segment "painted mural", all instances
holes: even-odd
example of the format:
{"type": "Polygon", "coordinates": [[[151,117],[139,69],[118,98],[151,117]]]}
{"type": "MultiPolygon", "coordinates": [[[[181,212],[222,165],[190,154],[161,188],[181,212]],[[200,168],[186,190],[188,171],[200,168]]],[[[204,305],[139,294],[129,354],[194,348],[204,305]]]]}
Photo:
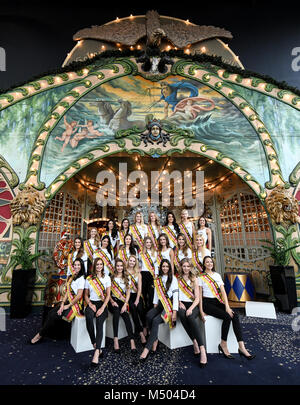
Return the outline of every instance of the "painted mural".
{"type": "Polygon", "coordinates": [[[288,180],[290,174],[299,162],[299,155],[294,151],[299,150],[300,144],[300,132],[299,111],[296,109],[276,99],[259,92],[253,91],[238,85],[233,85],[240,94],[248,100],[248,101],[254,108],[262,119],[271,135],[278,154],[278,158],[284,179],[288,180]]]}
{"type": "Polygon", "coordinates": [[[61,86],[39,94],[19,102],[0,112],[0,153],[6,160],[17,174],[21,183],[25,179],[27,164],[29,159],[33,144],[37,136],[38,131],[45,118],[50,112],[53,107],[60,99],[73,85],[69,85],[61,86]]]}
{"type": "Polygon", "coordinates": [[[41,171],[41,180],[48,185],[70,164],[83,154],[113,140],[117,131],[135,127],[144,130],[149,117],[192,131],[196,139],[232,157],[243,167],[250,172],[262,184],[269,180],[269,176],[264,151],[255,131],[247,120],[234,105],[217,92],[206,86],[196,81],[184,79],[178,76],[171,76],[160,82],[152,82],[137,76],[128,76],[107,82],[93,90],[77,102],[60,121],[52,132],[47,144],[41,171]],[[246,155],[243,150],[248,150],[246,155]]]}

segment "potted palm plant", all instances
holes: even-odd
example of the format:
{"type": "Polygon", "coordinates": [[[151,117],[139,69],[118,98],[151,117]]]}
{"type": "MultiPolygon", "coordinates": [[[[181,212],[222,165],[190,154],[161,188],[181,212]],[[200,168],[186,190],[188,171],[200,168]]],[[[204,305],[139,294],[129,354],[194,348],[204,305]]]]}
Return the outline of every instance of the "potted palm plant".
{"type": "Polygon", "coordinates": [[[13,268],[12,276],[11,291],[10,314],[10,318],[23,318],[30,314],[36,275],[36,270],[33,266],[35,261],[40,257],[48,254],[44,252],[32,253],[29,248],[34,244],[34,240],[25,235],[18,240],[13,240],[12,243],[15,247],[9,266],[13,268]]]}
{"type": "Polygon", "coordinates": [[[279,240],[275,242],[265,239],[259,240],[267,245],[262,245],[262,248],[267,249],[275,263],[269,266],[270,272],[270,276],[274,294],[276,301],[279,310],[290,313],[297,305],[297,298],[295,278],[294,267],[289,265],[290,255],[287,253],[300,245],[291,246],[287,248],[284,240],[279,240]]]}

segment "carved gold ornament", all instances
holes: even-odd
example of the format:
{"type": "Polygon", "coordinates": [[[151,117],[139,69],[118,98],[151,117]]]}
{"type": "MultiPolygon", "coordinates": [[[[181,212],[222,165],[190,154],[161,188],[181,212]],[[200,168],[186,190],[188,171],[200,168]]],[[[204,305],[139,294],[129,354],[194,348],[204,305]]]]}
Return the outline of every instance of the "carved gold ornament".
{"type": "Polygon", "coordinates": [[[29,186],[25,186],[25,188],[16,195],[11,204],[11,209],[13,224],[23,226],[25,229],[32,225],[36,225],[40,221],[42,213],[45,207],[46,201],[44,197],[37,191],[33,187],[29,186]]]}
{"type": "Polygon", "coordinates": [[[266,206],[271,218],[276,224],[285,223],[290,223],[294,224],[300,221],[298,214],[299,207],[298,206],[298,201],[292,196],[288,192],[284,187],[280,185],[275,188],[269,195],[266,199],[266,206]]]}

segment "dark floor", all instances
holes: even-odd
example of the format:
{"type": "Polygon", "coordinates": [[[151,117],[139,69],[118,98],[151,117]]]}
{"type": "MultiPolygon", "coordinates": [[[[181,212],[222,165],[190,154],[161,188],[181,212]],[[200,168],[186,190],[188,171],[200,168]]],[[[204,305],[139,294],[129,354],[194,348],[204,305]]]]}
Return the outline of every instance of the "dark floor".
{"type": "MultiPolygon", "coordinates": [[[[92,351],[85,352],[76,354],[68,340],[53,340],[48,338],[42,343],[35,346],[30,345],[25,342],[33,336],[40,327],[42,318],[41,311],[35,311],[24,319],[11,319],[6,315],[6,331],[0,332],[0,385],[56,385],[68,386],[121,385],[162,385],[166,386],[189,385],[201,386],[236,385],[267,385],[271,386],[280,385],[300,385],[300,332],[293,330],[292,325],[295,315],[277,313],[277,320],[245,317],[242,310],[240,316],[245,343],[248,349],[257,355],[254,360],[248,361],[236,355],[234,360],[228,360],[217,354],[208,354],[208,366],[201,370],[198,365],[199,359],[194,357],[192,347],[170,350],[161,343],[157,354],[151,356],[145,364],[138,364],[135,357],[130,352],[130,346],[127,338],[120,340],[121,356],[112,352],[112,340],[107,338],[101,365],[96,369],[91,369],[90,364],[92,357],[92,351]]],[[[138,353],[142,351],[142,346],[137,343],[138,353]]]]}

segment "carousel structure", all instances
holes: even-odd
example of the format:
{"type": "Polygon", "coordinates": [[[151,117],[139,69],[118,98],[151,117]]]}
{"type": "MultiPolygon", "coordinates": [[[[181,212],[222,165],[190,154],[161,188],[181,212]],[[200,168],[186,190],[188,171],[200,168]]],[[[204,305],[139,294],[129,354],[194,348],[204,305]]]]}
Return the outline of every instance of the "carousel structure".
{"type": "MultiPolygon", "coordinates": [[[[212,253],[222,275],[228,274],[227,282],[228,294],[233,301],[261,298],[267,302],[275,297],[268,267],[274,264],[274,255],[261,240],[269,240],[276,251],[284,252],[283,265],[292,267],[292,276],[296,285],[298,305],[300,301],[300,233],[299,229],[300,171],[299,153],[300,113],[300,91],[267,77],[247,71],[227,43],[233,36],[223,28],[196,25],[189,21],[160,15],[155,11],[149,11],[144,15],[118,18],[106,24],[80,30],[73,37],[77,44],[68,54],[61,68],[0,94],[0,180],[1,184],[0,225],[0,306],[10,307],[12,274],[22,263],[15,258],[26,240],[31,255],[38,255],[33,289],[34,306],[51,305],[60,299],[66,276],[67,258],[76,234],[87,240],[91,226],[103,232],[109,219],[113,219],[120,225],[124,217],[133,220],[136,211],[142,211],[146,222],[150,211],[155,211],[163,224],[168,211],[172,211],[180,223],[180,212],[202,191],[204,198],[203,211],[213,235],[212,253]],[[252,283],[242,285],[236,274],[245,274],[252,283]],[[183,194],[183,179],[188,182],[188,193],[183,194]],[[197,173],[203,173],[203,184],[197,183],[197,173]],[[178,195],[175,177],[182,187],[178,195]]],[[[196,226],[200,216],[198,212],[191,216],[196,226]]]]}

